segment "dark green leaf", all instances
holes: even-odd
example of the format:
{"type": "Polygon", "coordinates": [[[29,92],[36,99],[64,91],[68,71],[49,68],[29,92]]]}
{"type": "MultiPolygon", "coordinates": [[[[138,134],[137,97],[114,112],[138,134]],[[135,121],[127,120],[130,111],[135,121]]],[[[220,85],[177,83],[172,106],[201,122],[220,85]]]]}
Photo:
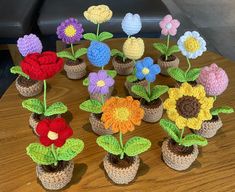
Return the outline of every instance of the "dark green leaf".
{"type": "Polygon", "coordinates": [[[67,112],[67,107],[61,102],[57,102],[53,104],[47,108],[44,114],[46,116],[51,116],[57,114],[62,114],[66,112],[67,112]]]}
{"type": "Polygon", "coordinates": [[[75,58],[77,59],[81,57],[82,56],[87,53],[87,48],[82,48],[78,49],[75,53],[75,58]]]}
{"type": "Polygon", "coordinates": [[[147,92],[146,88],[140,85],[134,85],[131,87],[131,91],[140,97],[144,99],[148,102],[150,102],[150,99],[147,92]]]}
{"type": "Polygon", "coordinates": [[[31,98],[33,99],[28,99],[23,101],[22,104],[23,107],[34,113],[39,114],[43,114],[44,112],[44,106],[42,102],[38,99],[31,98]]]}
{"type": "Polygon", "coordinates": [[[86,77],[83,81],[83,86],[89,86],[89,79],[87,78],[86,77]]]}
{"type": "Polygon", "coordinates": [[[187,74],[186,73],[186,78],[187,82],[192,81],[194,81],[199,77],[201,69],[199,68],[194,68],[190,70],[189,70],[187,74]]]}
{"type": "Polygon", "coordinates": [[[74,61],[77,59],[72,55],[73,54],[68,51],[60,51],[62,52],[59,52],[58,51],[57,56],[61,58],[66,58],[74,61]]]}
{"type": "Polygon", "coordinates": [[[168,134],[172,139],[178,143],[179,141],[180,135],[180,131],[176,125],[171,121],[166,119],[161,119],[160,121],[160,125],[168,134]]]}
{"type": "Polygon", "coordinates": [[[119,56],[123,58],[124,57],[124,53],[116,49],[112,49],[111,52],[111,56],[119,56]]]}
{"type": "Polygon", "coordinates": [[[113,78],[115,78],[117,76],[117,72],[114,70],[108,70],[106,71],[109,76],[113,78]]]}
{"type": "Polygon", "coordinates": [[[199,135],[193,134],[189,134],[187,135],[182,139],[181,144],[184,146],[188,147],[193,145],[206,146],[208,144],[207,140],[203,137],[199,135]]]}
{"type": "Polygon", "coordinates": [[[155,86],[151,91],[151,93],[150,100],[152,101],[157,99],[162,95],[168,91],[169,87],[164,85],[159,85],[155,86]]]}
{"type": "Polygon", "coordinates": [[[186,76],[185,78],[185,73],[182,69],[173,67],[169,68],[168,67],[168,71],[167,69],[169,75],[174,79],[177,81],[182,82],[182,83],[187,81],[186,76]]]}
{"type": "Polygon", "coordinates": [[[168,49],[166,54],[168,55],[166,56],[169,56],[180,51],[177,45],[174,45],[169,48],[168,49]]]}
{"type": "Polygon", "coordinates": [[[159,52],[163,55],[166,55],[167,51],[167,46],[165,44],[161,43],[155,43],[154,42],[153,47],[159,51],[161,51],[159,52]]]}
{"type": "Polygon", "coordinates": [[[131,83],[137,81],[138,80],[136,76],[134,75],[130,75],[127,77],[127,81],[131,83]]]}
{"type": "Polygon", "coordinates": [[[98,102],[100,101],[89,99],[91,100],[84,101],[84,102],[80,104],[80,108],[81,110],[97,114],[100,114],[102,111],[102,103],[98,102]]]}

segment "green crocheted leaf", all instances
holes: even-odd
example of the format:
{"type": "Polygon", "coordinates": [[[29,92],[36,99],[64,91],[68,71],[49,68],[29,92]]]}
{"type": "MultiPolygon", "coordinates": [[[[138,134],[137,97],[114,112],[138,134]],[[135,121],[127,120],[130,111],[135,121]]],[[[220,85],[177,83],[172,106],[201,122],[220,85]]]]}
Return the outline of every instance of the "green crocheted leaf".
{"type": "Polygon", "coordinates": [[[119,155],[124,152],[123,151],[119,143],[115,137],[111,135],[102,135],[104,136],[99,136],[96,141],[97,144],[105,150],[110,153],[115,155],[119,155]]]}
{"type": "Polygon", "coordinates": [[[124,53],[116,49],[112,49],[111,52],[111,56],[119,56],[123,58],[124,57],[124,53]]]}
{"type": "Polygon", "coordinates": [[[20,66],[14,66],[10,68],[10,72],[13,74],[18,74],[28,79],[29,79],[29,76],[23,72],[20,66]]]}
{"type": "Polygon", "coordinates": [[[227,106],[224,106],[220,107],[214,108],[211,110],[211,114],[214,115],[219,115],[220,113],[229,114],[234,112],[234,109],[231,107],[227,106]]]}
{"type": "Polygon", "coordinates": [[[97,41],[98,40],[96,34],[92,33],[85,33],[87,34],[83,34],[83,38],[90,41],[97,41]]]}
{"type": "Polygon", "coordinates": [[[87,78],[86,77],[83,81],[83,86],[89,86],[89,79],[87,78]]]}
{"type": "Polygon", "coordinates": [[[150,100],[152,101],[157,99],[162,95],[168,91],[169,87],[164,85],[158,85],[152,88],[151,93],[150,100]]]}
{"type": "Polygon", "coordinates": [[[146,151],[151,147],[151,143],[150,140],[140,137],[136,137],[138,136],[132,138],[127,141],[124,147],[124,153],[125,153],[129,156],[135,156],[140,154],[146,151]]]}
{"type": "Polygon", "coordinates": [[[103,41],[109,39],[111,39],[113,36],[113,34],[109,32],[103,32],[99,34],[98,39],[99,41],[103,41]]]}
{"type": "Polygon", "coordinates": [[[68,51],[60,51],[62,52],[58,52],[57,55],[58,57],[62,58],[66,58],[72,60],[74,60],[75,62],[76,58],[72,55],[72,53],[68,51]]]}
{"type": "Polygon", "coordinates": [[[117,72],[114,70],[106,70],[107,74],[111,77],[114,78],[117,76],[117,72]]]}
{"type": "Polygon", "coordinates": [[[78,155],[84,148],[84,143],[83,141],[79,139],[72,138],[65,141],[67,142],[61,147],[56,149],[57,153],[57,157],[59,161],[60,160],[68,161],[72,159],[78,155]]]}
{"type": "Polygon", "coordinates": [[[203,137],[199,135],[193,134],[189,134],[187,135],[181,140],[181,144],[184,146],[188,147],[193,145],[206,146],[208,143],[206,139],[206,138],[203,137]]]}
{"type": "Polygon", "coordinates": [[[178,143],[180,139],[179,140],[180,136],[180,131],[176,125],[171,121],[166,119],[161,119],[160,121],[160,125],[164,130],[165,131],[167,132],[170,137],[178,143]]]}
{"type": "Polygon", "coordinates": [[[186,76],[185,78],[185,73],[182,69],[173,67],[170,68],[169,67],[167,71],[170,76],[177,81],[182,82],[182,83],[187,81],[186,76]]]}
{"type": "Polygon", "coordinates": [[[44,114],[46,116],[51,116],[57,114],[62,114],[66,112],[67,112],[67,107],[61,102],[57,102],[48,107],[44,114]]]}
{"type": "Polygon", "coordinates": [[[49,147],[46,147],[38,143],[31,143],[26,149],[27,153],[35,163],[42,165],[49,165],[54,163],[58,160],[55,159],[51,150],[49,147]]]}
{"type": "Polygon", "coordinates": [[[43,114],[44,112],[44,106],[42,102],[38,99],[31,98],[33,99],[28,99],[23,101],[22,104],[23,107],[34,113],[39,114],[43,114]]]}
{"type": "Polygon", "coordinates": [[[75,53],[75,58],[77,59],[87,53],[87,48],[82,48],[78,49],[75,53]]]}
{"type": "Polygon", "coordinates": [[[161,54],[164,55],[167,53],[167,46],[165,44],[161,43],[155,43],[154,42],[153,47],[159,51],[160,51],[161,54]]]}
{"type": "Polygon", "coordinates": [[[150,99],[146,90],[146,88],[140,85],[134,85],[131,87],[131,91],[140,97],[144,99],[148,102],[150,102],[150,99]]]}
{"type": "Polygon", "coordinates": [[[190,70],[189,70],[187,74],[186,75],[186,79],[189,83],[189,81],[194,81],[199,77],[201,69],[199,68],[194,68],[190,70]]]}
{"type": "Polygon", "coordinates": [[[137,81],[138,80],[136,76],[134,75],[130,75],[127,77],[127,81],[131,83],[137,81]]]}
{"type": "Polygon", "coordinates": [[[177,45],[174,45],[169,48],[168,49],[166,55],[169,56],[180,51],[177,45]]]}
{"type": "Polygon", "coordinates": [[[79,105],[81,106],[79,106],[81,110],[92,113],[98,114],[102,113],[102,103],[100,103],[100,102],[96,100],[90,99],[91,100],[84,101],[84,102],[79,105]]]}

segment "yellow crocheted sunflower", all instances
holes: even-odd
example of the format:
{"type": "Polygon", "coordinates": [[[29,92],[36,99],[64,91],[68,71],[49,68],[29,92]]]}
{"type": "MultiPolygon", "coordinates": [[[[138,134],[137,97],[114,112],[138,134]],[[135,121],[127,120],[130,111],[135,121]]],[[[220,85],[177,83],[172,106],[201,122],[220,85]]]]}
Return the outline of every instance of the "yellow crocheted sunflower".
{"type": "Polygon", "coordinates": [[[186,126],[192,129],[196,129],[197,130],[201,128],[201,126],[202,122],[206,120],[210,120],[212,117],[210,110],[213,106],[214,99],[211,97],[206,97],[206,94],[203,86],[199,85],[194,87],[187,83],[183,83],[180,88],[172,88],[168,90],[169,97],[170,98],[166,99],[163,105],[167,112],[168,118],[175,122],[179,129],[182,129],[186,127],[186,126]]]}

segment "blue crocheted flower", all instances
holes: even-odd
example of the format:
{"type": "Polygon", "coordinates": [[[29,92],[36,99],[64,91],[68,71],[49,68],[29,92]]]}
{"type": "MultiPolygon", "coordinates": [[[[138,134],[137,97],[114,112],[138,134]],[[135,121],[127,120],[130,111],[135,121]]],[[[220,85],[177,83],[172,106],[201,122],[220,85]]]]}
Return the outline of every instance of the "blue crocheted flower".
{"type": "Polygon", "coordinates": [[[139,14],[137,14],[127,13],[123,19],[121,25],[123,30],[128,36],[136,34],[141,30],[142,26],[141,20],[139,14]]]}
{"type": "Polygon", "coordinates": [[[92,41],[90,45],[87,50],[87,55],[88,59],[92,65],[96,66],[97,67],[102,67],[108,64],[110,60],[111,54],[110,48],[104,43],[96,41],[92,41]]]}
{"type": "Polygon", "coordinates": [[[153,59],[149,57],[145,57],[144,59],[136,62],[136,75],[137,79],[141,80],[145,78],[148,82],[154,82],[156,79],[156,75],[160,73],[161,70],[158,64],[154,64],[153,61],[153,59]]]}

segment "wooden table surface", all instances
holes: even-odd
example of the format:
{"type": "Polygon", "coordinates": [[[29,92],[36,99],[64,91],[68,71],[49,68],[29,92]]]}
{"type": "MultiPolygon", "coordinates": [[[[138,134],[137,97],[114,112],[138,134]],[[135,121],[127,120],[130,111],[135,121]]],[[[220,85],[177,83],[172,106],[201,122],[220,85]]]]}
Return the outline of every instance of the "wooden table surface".
{"type": "MultiPolygon", "coordinates": [[[[88,98],[88,92],[86,87],[82,86],[82,80],[71,80],[67,79],[63,71],[48,81],[49,87],[47,94],[48,104],[58,101],[61,101],[68,106],[69,112],[63,115],[70,124],[74,131],[73,137],[78,137],[85,142],[85,146],[84,151],[75,158],[75,168],[72,180],[68,186],[63,191],[159,191],[175,191],[190,191],[194,192],[199,191],[205,192],[214,191],[235,191],[235,114],[221,115],[224,124],[223,127],[214,138],[210,139],[208,146],[202,148],[196,161],[188,170],[181,172],[174,171],[165,165],[161,158],[161,143],[167,135],[157,123],[151,124],[142,122],[141,126],[137,127],[134,132],[124,135],[124,141],[134,135],[145,137],[151,140],[152,144],[151,149],[140,156],[142,160],[137,176],[134,182],[124,186],[120,186],[113,184],[106,176],[102,164],[102,160],[106,153],[103,149],[97,146],[96,141],[97,136],[91,131],[91,127],[88,120],[89,113],[84,112],[79,109],[79,104],[88,98]]],[[[1,121],[0,132],[0,191],[7,192],[17,191],[21,192],[35,191],[33,192],[45,191],[40,184],[36,177],[35,168],[36,164],[26,155],[25,149],[31,142],[38,142],[37,138],[29,127],[28,122],[30,112],[20,106],[23,99],[18,93],[13,83],[0,100],[0,117],[1,121]]],[[[223,95],[219,96],[216,102],[216,106],[227,105],[235,107],[235,63],[217,54],[210,52],[206,52],[199,58],[191,61],[193,67],[205,66],[215,62],[226,70],[230,79],[229,86],[223,95]]],[[[123,97],[127,95],[124,85],[126,77],[117,75],[114,94],[123,97]]],[[[145,52],[145,56],[150,56],[156,60],[160,54],[152,48],[152,42],[159,42],[159,39],[148,39],[144,39],[146,48],[145,52]]],[[[166,84],[170,86],[174,86],[174,81],[168,77],[158,75],[156,84],[166,84]]],[[[116,48],[121,49],[124,39],[114,39],[107,42],[111,48],[116,48]]],[[[186,59],[178,53],[181,67],[186,68],[186,59]]],[[[88,71],[96,71],[97,69],[88,64],[88,71]]],[[[88,47],[88,42],[83,42],[83,47],[88,47]]],[[[111,64],[106,68],[111,68],[111,64]]],[[[42,94],[38,96],[42,99],[42,94]]]]}

